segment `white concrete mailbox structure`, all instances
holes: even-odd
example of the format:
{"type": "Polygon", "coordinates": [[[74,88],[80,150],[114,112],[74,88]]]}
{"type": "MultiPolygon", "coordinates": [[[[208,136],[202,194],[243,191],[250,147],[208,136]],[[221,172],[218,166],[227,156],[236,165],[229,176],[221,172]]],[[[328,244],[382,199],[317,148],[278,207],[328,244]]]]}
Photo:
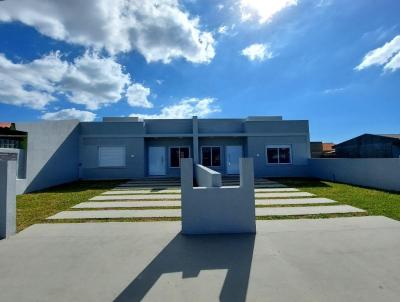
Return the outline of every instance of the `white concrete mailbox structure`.
{"type": "Polygon", "coordinates": [[[16,162],[17,158],[16,154],[0,153],[0,239],[3,239],[15,234],[16,230],[16,174],[17,164],[16,162]]]}
{"type": "Polygon", "coordinates": [[[197,181],[200,187],[193,187],[193,162],[191,158],[181,160],[181,191],[182,213],[182,234],[189,234],[238,233],[256,233],[255,212],[254,183],[254,177],[253,160],[250,158],[240,158],[240,186],[221,186],[220,175],[219,173],[199,165],[195,165],[197,181]]]}

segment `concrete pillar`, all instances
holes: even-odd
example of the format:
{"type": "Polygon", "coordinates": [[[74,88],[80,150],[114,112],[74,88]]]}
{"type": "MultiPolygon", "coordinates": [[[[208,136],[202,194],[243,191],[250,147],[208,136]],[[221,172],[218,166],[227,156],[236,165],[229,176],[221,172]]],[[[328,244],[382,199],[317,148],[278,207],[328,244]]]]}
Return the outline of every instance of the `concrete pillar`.
{"type": "Polygon", "coordinates": [[[198,120],[197,116],[193,116],[193,158],[194,164],[199,164],[199,154],[198,137],[198,120]]]}
{"type": "Polygon", "coordinates": [[[9,156],[3,154],[0,158],[0,239],[6,238],[16,233],[16,173],[17,167],[16,160],[16,156],[9,155],[9,156]]]}
{"type": "Polygon", "coordinates": [[[182,158],[180,163],[181,165],[180,170],[181,168],[181,189],[183,195],[185,193],[185,191],[193,189],[193,162],[192,158],[182,158]]]}
{"type": "Polygon", "coordinates": [[[254,171],[253,158],[241,158],[239,159],[240,171],[240,186],[243,187],[249,188],[249,189],[254,191],[254,171]]]}

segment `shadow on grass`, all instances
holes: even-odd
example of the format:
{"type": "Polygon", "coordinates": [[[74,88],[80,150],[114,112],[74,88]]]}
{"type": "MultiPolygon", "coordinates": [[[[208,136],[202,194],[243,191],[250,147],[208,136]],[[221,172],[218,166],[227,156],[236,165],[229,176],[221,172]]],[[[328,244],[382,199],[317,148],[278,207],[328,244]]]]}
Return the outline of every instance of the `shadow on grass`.
{"type": "Polygon", "coordinates": [[[90,190],[109,190],[127,180],[80,180],[48,188],[41,190],[28,193],[29,194],[52,193],[65,193],[80,192],[90,190]]]}
{"type": "MultiPolygon", "coordinates": [[[[245,301],[246,297],[253,254],[255,235],[253,234],[186,236],[178,233],[169,243],[152,261],[125,289],[114,301],[120,302],[125,301],[141,301],[156,283],[159,278],[164,274],[182,272],[182,279],[191,278],[197,278],[201,270],[216,270],[220,269],[227,270],[227,274],[219,296],[219,301],[245,301]]],[[[159,297],[160,302],[168,297],[159,297]]],[[[193,297],[195,301],[197,297],[193,297]]]]}

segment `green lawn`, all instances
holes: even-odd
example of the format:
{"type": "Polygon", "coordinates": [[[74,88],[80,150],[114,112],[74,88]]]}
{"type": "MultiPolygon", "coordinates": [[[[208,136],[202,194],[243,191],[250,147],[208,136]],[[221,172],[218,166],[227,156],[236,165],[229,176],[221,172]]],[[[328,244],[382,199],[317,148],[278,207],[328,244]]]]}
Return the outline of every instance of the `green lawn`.
{"type": "Polygon", "coordinates": [[[123,181],[79,181],[32,193],[17,196],[17,231],[20,231],[33,224],[44,222],[46,218],[61,211],[67,210],[72,206],[85,201],[114,187],[123,181]]]}
{"type": "Polygon", "coordinates": [[[344,184],[318,180],[319,179],[312,179],[280,178],[274,179],[288,186],[297,188],[301,190],[316,194],[319,197],[326,197],[338,201],[339,203],[354,206],[366,210],[369,215],[380,215],[389,217],[400,221],[400,193],[396,193],[344,184]]]}
{"type": "MultiPolygon", "coordinates": [[[[123,181],[80,181],[55,187],[38,192],[17,196],[17,230],[20,231],[33,224],[47,222],[46,218],[61,211],[70,209],[72,206],[85,201],[114,187],[123,181]]],[[[342,204],[350,205],[367,210],[369,215],[381,215],[400,220],[400,193],[388,192],[343,184],[312,179],[278,178],[277,181],[304,191],[316,194],[316,196],[329,198],[337,201],[342,204]]],[[[308,216],[303,218],[326,218],[339,216],[342,217],[347,215],[324,215],[308,216]]],[[[122,219],[114,221],[147,221],[150,219],[122,219]]],[[[265,217],[262,219],[279,219],[275,217],[265,217]]],[[[160,218],[149,220],[166,220],[160,218]]],[[[73,222],[81,222],[78,219],[73,222]]],[[[292,219],[297,217],[290,216],[292,219]]],[[[178,220],[176,219],[166,219],[169,220],[178,220]]],[[[278,217],[281,219],[286,217],[278,217]]]]}

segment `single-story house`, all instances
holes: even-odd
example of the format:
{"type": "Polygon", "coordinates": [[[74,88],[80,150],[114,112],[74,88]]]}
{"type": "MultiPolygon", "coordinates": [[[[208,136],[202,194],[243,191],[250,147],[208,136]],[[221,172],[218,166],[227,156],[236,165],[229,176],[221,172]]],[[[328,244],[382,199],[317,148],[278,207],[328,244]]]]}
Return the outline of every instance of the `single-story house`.
{"type": "Polygon", "coordinates": [[[17,123],[15,128],[28,133],[26,178],[17,183],[19,193],[32,191],[78,179],[127,179],[149,177],[175,177],[180,175],[180,158],[192,157],[195,163],[199,163],[227,175],[239,174],[239,157],[253,157],[256,176],[306,176],[310,151],[309,129],[308,120],[284,120],[279,116],[258,116],[234,119],[199,119],[195,117],[188,119],[141,119],[134,117],[125,117],[105,118],[99,122],[80,122],[75,120],[63,121],[44,121],[32,123],[17,123]]]}
{"type": "Polygon", "coordinates": [[[351,139],[335,145],[335,149],[336,157],[343,158],[400,158],[400,134],[364,134],[351,139]]]}

